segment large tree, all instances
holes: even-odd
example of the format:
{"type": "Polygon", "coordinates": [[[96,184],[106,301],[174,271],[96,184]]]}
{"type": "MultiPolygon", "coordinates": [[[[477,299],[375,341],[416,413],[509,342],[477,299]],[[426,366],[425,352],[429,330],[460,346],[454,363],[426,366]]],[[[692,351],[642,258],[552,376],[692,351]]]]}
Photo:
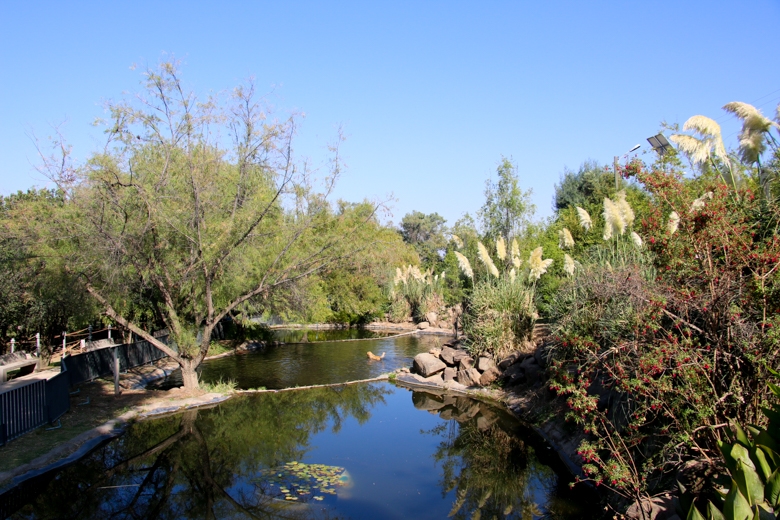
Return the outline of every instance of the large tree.
{"type": "Polygon", "coordinates": [[[271,119],[251,84],[237,87],[224,101],[216,97],[200,100],[183,86],[175,63],[162,63],[157,69],[146,69],[142,92],[132,99],[107,103],[107,144],[102,152],[94,154],[84,165],[70,166],[67,159],[44,164],[67,198],[61,212],[47,226],[36,229],[42,241],[70,272],[79,276],[84,286],[108,316],[162,350],[181,366],[185,389],[198,388],[197,368],[208,353],[213,330],[220,321],[233,312],[262,309],[266,302],[277,305],[307,277],[336,263],[367,244],[362,224],[372,219],[375,206],[358,220],[351,214],[331,212],[327,199],[339,170],[337,147],[333,147],[334,162],[318,191],[310,170],[297,166],[292,154],[293,116],[281,121],[271,119]],[[143,295],[170,333],[170,343],[161,342],[135,318],[137,295],[143,295]]]}
{"type": "Polygon", "coordinates": [[[496,171],[498,178],[496,183],[490,178],[486,180],[485,197],[485,202],[478,212],[484,238],[492,241],[502,236],[506,241],[513,237],[521,236],[530,222],[536,208],[530,201],[532,190],[523,191],[520,186],[519,179],[516,166],[507,158],[503,158],[496,171]]]}

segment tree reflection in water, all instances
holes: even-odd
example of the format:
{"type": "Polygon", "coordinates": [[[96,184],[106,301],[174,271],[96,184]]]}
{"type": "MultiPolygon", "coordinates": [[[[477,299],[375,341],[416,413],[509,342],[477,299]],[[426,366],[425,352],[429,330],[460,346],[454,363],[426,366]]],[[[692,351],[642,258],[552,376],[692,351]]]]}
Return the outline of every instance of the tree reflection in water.
{"type": "MultiPolygon", "coordinates": [[[[286,392],[235,398],[209,411],[192,410],[166,418],[135,423],[123,436],[74,465],[50,478],[48,483],[36,482],[38,497],[16,513],[15,518],[145,518],[149,519],[208,518],[321,518],[333,516],[329,510],[282,502],[265,493],[266,488],[253,480],[263,468],[271,468],[289,461],[300,460],[308,451],[310,438],[330,424],[334,433],[338,432],[344,419],[353,418],[362,424],[369,420],[373,406],[383,403],[388,389],[369,384],[286,392]]],[[[0,498],[7,503],[14,498],[10,495],[0,498]]]]}
{"type": "Polygon", "coordinates": [[[455,499],[449,516],[457,519],[504,518],[517,518],[521,519],[571,517],[571,503],[567,500],[558,500],[556,494],[560,488],[557,475],[550,467],[538,461],[534,447],[523,439],[535,435],[521,426],[518,421],[502,410],[467,397],[414,391],[413,400],[416,408],[437,414],[448,421],[425,433],[442,437],[434,456],[442,469],[440,484],[442,497],[455,490],[455,499]]]}

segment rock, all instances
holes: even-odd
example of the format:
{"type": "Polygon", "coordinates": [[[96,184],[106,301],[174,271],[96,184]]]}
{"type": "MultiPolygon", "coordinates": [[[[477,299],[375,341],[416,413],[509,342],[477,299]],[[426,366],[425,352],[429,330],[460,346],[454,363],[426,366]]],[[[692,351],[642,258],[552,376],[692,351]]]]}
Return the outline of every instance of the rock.
{"type": "Polygon", "coordinates": [[[421,382],[438,385],[444,384],[443,383],[442,373],[437,373],[429,377],[423,378],[425,379],[421,382]]]}
{"type": "Polygon", "coordinates": [[[442,349],[440,354],[440,358],[448,364],[450,365],[454,365],[457,363],[454,359],[454,356],[457,350],[446,344],[442,349]]]}
{"type": "Polygon", "coordinates": [[[494,362],[490,357],[480,356],[477,361],[476,367],[480,372],[484,372],[491,368],[495,366],[494,362]]]}
{"type": "Polygon", "coordinates": [[[456,381],[465,386],[468,387],[478,386],[481,375],[478,370],[472,367],[472,368],[463,369],[457,372],[456,381]]]}
{"type": "Polygon", "coordinates": [[[457,380],[453,380],[451,381],[445,381],[443,385],[446,388],[452,390],[464,391],[468,388],[456,381],[457,380]]]}
{"type": "Polygon", "coordinates": [[[427,322],[421,322],[417,324],[417,329],[420,330],[424,330],[429,328],[430,326],[431,325],[427,322]]]}
{"type": "Polygon", "coordinates": [[[547,368],[546,349],[543,347],[538,347],[534,352],[534,357],[537,363],[541,368],[547,368]]]}
{"type": "Polygon", "coordinates": [[[449,364],[454,366],[458,365],[459,361],[464,358],[469,356],[468,352],[462,349],[453,348],[445,345],[441,352],[441,359],[449,364]]]}
{"type": "Polygon", "coordinates": [[[466,357],[462,357],[459,361],[459,366],[460,370],[465,370],[469,369],[473,367],[474,360],[473,358],[469,356],[464,356],[466,357]]]}
{"type": "Polygon", "coordinates": [[[524,383],[526,379],[525,376],[525,371],[520,364],[516,364],[512,365],[504,371],[500,378],[507,383],[507,386],[513,386],[524,383]]]}
{"type": "Polygon", "coordinates": [[[457,374],[457,369],[454,367],[446,367],[443,373],[443,378],[444,382],[451,381],[455,380],[455,378],[457,374]]]}
{"type": "Polygon", "coordinates": [[[535,382],[538,376],[541,371],[541,367],[537,364],[535,358],[531,356],[522,362],[520,366],[524,371],[526,380],[529,384],[535,382]]]}
{"type": "Polygon", "coordinates": [[[520,359],[526,355],[518,351],[514,351],[505,358],[498,365],[501,370],[506,370],[510,366],[516,363],[520,359]]]}
{"type": "Polygon", "coordinates": [[[446,364],[436,357],[429,353],[422,353],[415,356],[413,363],[413,371],[425,377],[428,377],[440,371],[444,370],[447,366],[446,364]]]}
{"type": "Polygon", "coordinates": [[[438,320],[439,322],[438,317],[436,313],[434,312],[429,312],[427,313],[426,313],[425,317],[429,324],[433,327],[439,327],[438,320]]]}
{"type": "Polygon", "coordinates": [[[486,386],[490,384],[496,380],[500,374],[499,368],[492,366],[484,372],[481,376],[479,381],[481,386],[486,386]]]}

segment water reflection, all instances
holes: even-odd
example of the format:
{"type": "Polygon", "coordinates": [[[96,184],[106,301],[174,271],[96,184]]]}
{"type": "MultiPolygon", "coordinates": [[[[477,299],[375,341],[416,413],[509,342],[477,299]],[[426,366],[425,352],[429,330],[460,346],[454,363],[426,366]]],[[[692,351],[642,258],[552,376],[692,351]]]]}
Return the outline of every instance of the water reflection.
{"type": "Polygon", "coordinates": [[[440,483],[443,494],[455,491],[455,498],[448,516],[456,519],[503,518],[588,518],[587,511],[577,505],[582,503],[581,490],[572,491],[553,469],[557,462],[537,436],[505,411],[470,398],[434,392],[414,392],[413,397],[414,406],[448,420],[425,433],[440,439],[434,457],[442,468],[440,483]]]}
{"type": "MultiPolygon", "coordinates": [[[[132,425],[124,435],[61,472],[44,476],[0,497],[0,512],[9,514],[27,501],[11,518],[231,518],[371,518],[375,520],[403,518],[532,518],[541,515],[568,518],[554,513],[554,504],[568,497],[555,494],[560,480],[512,416],[492,406],[466,398],[415,393],[383,383],[283,392],[235,398],[209,410],[198,410],[132,425]]],[[[581,510],[569,518],[588,518],[581,510]]]]}
{"type": "MultiPolygon", "coordinates": [[[[339,383],[372,378],[399,368],[411,366],[414,355],[440,346],[450,337],[427,335],[409,335],[400,337],[358,341],[337,342],[329,341],[311,341],[307,343],[295,343],[278,346],[270,346],[260,350],[246,352],[207,361],[201,365],[200,377],[203,382],[212,383],[228,379],[235,380],[239,388],[245,389],[256,388],[279,389],[291,387],[339,383]],[[386,353],[385,358],[380,361],[371,361],[366,357],[367,350],[377,354],[386,353]]],[[[182,385],[180,372],[176,371],[165,380],[154,383],[149,388],[167,389],[182,385]]],[[[368,331],[352,329],[346,330],[315,331],[319,332],[348,334],[353,337],[368,331]]],[[[298,334],[302,331],[286,331],[298,334]]],[[[314,331],[308,331],[311,338],[314,331]]]]}

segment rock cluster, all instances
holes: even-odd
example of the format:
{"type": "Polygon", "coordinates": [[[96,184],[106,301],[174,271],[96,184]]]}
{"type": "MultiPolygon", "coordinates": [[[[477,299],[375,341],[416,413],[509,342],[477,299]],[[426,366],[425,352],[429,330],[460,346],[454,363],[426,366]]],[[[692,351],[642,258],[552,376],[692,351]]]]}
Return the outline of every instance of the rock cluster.
{"type": "Polygon", "coordinates": [[[457,342],[444,344],[441,349],[435,348],[426,353],[422,353],[415,356],[411,370],[420,382],[444,385],[450,382],[454,382],[465,387],[475,387],[486,386],[498,380],[503,381],[506,387],[522,385],[533,385],[538,382],[545,366],[540,348],[534,353],[522,353],[518,351],[513,352],[496,365],[492,358],[480,355],[476,360],[465,350],[457,346],[457,342]]]}

